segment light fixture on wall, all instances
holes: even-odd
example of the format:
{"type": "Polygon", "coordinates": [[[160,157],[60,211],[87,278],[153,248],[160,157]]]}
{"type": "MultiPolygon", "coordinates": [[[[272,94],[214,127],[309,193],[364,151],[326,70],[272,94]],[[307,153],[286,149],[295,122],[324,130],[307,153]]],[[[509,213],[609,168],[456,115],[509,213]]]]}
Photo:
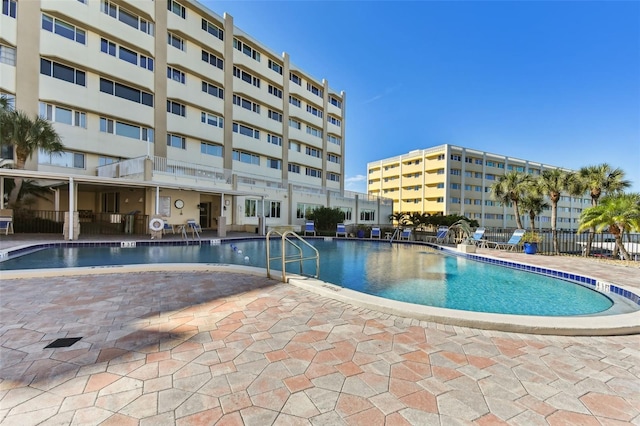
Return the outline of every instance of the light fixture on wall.
{"type": "Polygon", "coordinates": [[[129,200],[128,198],[125,198],[124,203],[127,204],[128,204],[129,200]]]}
{"type": "Polygon", "coordinates": [[[144,201],[143,198],[144,197],[140,197],[138,200],[139,203],[142,203],[144,201]]]}

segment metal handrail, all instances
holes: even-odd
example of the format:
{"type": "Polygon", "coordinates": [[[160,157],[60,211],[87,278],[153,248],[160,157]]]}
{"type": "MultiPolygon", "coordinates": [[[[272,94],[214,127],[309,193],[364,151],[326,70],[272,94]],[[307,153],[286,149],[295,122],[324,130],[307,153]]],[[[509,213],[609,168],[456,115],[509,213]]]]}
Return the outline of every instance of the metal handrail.
{"type": "Polygon", "coordinates": [[[391,245],[392,241],[393,243],[394,238],[396,238],[397,237],[399,232],[400,232],[400,228],[396,228],[394,231],[393,235],[392,236],[389,241],[391,245]]]}
{"type": "Polygon", "coordinates": [[[303,261],[315,259],[316,261],[316,274],[311,276],[316,279],[319,274],[319,253],[317,249],[293,231],[287,229],[284,233],[277,229],[271,229],[266,235],[267,278],[272,278],[271,273],[271,261],[281,259],[282,261],[282,282],[287,282],[286,271],[286,263],[299,262],[300,268],[300,273],[303,274],[303,261]],[[276,234],[280,236],[282,245],[282,256],[270,257],[270,238],[272,234],[276,234]],[[310,248],[315,254],[314,256],[304,257],[302,248],[288,237],[293,236],[310,248]],[[298,254],[293,256],[286,256],[286,245],[287,243],[297,249],[298,254]]]}

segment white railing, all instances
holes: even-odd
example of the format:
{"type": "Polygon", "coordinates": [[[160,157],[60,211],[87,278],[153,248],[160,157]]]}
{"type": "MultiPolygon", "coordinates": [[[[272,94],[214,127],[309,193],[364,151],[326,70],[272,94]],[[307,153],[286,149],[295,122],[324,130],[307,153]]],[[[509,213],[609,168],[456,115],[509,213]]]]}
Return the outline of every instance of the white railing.
{"type": "Polygon", "coordinates": [[[97,167],[97,176],[114,178],[125,177],[135,175],[144,175],[144,162],[147,157],[144,156],[120,161],[97,167]]]}
{"type": "Polygon", "coordinates": [[[178,177],[192,177],[198,180],[200,179],[216,181],[228,184],[232,184],[232,171],[227,169],[223,169],[202,165],[174,160],[168,160],[165,158],[156,156],[154,159],[154,163],[153,168],[154,172],[171,175],[178,177]]]}

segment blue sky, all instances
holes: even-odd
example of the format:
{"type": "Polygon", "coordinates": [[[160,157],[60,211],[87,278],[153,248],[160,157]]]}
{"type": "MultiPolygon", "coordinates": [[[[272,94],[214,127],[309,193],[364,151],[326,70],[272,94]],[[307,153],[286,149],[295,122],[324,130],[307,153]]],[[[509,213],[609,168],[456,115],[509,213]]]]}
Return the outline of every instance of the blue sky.
{"type": "Polygon", "coordinates": [[[411,1],[204,1],[205,5],[218,14],[226,12],[233,16],[235,25],[276,53],[288,52],[294,64],[317,79],[327,79],[332,89],[347,92],[345,189],[366,193],[366,163],[416,150],[447,143],[574,169],[606,162],[625,171],[634,191],[640,191],[640,2],[538,1],[459,2],[411,1]]]}

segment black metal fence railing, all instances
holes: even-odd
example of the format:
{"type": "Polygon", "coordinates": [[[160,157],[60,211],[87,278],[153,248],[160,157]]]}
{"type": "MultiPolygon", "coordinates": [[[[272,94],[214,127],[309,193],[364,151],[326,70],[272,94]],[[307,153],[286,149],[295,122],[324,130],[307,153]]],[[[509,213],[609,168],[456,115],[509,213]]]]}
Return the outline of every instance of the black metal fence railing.
{"type": "MultiPolygon", "coordinates": [[[[80,235],[107,235],[130,234],[142,235],[147,233],[149,216],[140,214],[108,213],[94,213],[90,211],[79,211],[80,235]]],[[[63,233],[65,213],[64,211],[52,211],[20,209],[14,211],[14,233],[63,233]]]]}
{"type": "MultiPolygon", "coordinates": [[[[556,232],[558,243],[558,251],[562,254],[582,254],[589,237],[589,232],[578,233],[575,231],[559,230],[556,232]]],[[[593,239],[591,255],[611,255],[611,248],[615,240],[614,235],[607,233],[596,233],[593,239]]],[[[487,229],[483,238],[490,241],[507,242],[513,233],[514,229],[487,229]]],[[[535,231],[542,236],[542,241],[537,244],[539,253],[550,254],[554,252],[553,247],[553,238],[551,230],[535,231]]],[[[640,243],[640,234],[625,234],[623,237],[623,243],[640,243]]]]}

